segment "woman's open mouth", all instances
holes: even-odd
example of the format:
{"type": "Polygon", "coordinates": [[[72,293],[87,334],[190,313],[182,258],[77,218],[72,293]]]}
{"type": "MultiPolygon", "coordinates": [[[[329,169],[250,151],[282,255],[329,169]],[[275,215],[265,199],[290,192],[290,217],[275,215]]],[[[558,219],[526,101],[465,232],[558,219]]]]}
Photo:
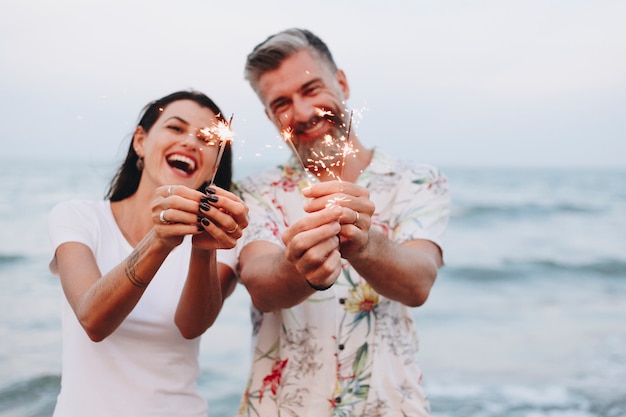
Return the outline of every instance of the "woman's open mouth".
{"type": "Polygon", "coordinates": [[[171,167],[175,169],[183,172],[187,175],[193,174],[196,170],[196,161],[190,157],[180,154],[175,153],[167,156],[166,158],[167,162],[171,167]]]}

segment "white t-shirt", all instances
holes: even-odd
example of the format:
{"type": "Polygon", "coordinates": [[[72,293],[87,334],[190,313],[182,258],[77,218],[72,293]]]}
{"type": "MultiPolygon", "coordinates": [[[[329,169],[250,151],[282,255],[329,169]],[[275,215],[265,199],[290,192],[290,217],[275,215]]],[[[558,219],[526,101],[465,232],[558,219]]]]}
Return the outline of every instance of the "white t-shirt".
{"type": "MultiPolygon", "coordinates": [[[[190,340],[183,338],[174,323],[175,310],[187,275],[191,249],[190,235],[170,253],[153,279],[135,308],[115,331],[101,342],[91,342],[66,299],[63,304],[63,341],[61,390],[54,413],[54,417],[98,417],[184,416],[207,417],[207,401],[199,395],[197,388],[199,372],[198,356],[200,337],[190,340]]],[[[104,274],[124,260],[133,250],[121,232],[113,216],[109,201],[70,201],[56,205],[49,214],[49,234],[54,251],[64,242],[81,242],[93,251],[99,270],[104,274]]],[[[218,250],[217,260],[235,269],[236,255],[234,250],[218,250]]],[[[51,272],[55,272],[55,257],[51,263],[51,272]]]]}

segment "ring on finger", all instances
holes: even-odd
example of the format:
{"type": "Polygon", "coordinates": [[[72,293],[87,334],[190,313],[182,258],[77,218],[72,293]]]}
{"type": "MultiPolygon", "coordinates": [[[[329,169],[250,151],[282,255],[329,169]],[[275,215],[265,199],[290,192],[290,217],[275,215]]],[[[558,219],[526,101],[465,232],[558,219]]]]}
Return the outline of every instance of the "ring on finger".
{"type": "Polygon", "coordinates": [[[165,219],[165,218],[164,214],[166,210],[163,210],[160,212],[159,219],[163,224],[169,224],[169,221],[165,219]]]}
{"type": "Polygon", "coordinates": [[[167,196],[171,196],[172,194],[172,187],[174,186],[170,185],[169,184],[167,191],[167,196]]]}
{"type": "Polygon", "coordinates": [[[227,234],[231,234],[237,231],[239,228],[238,224],[236,223],[233,229],[226,232],[227,234]]]}
{"type": "Polygon", "coordinates": [[[356,216],[354,222],[351,224],[356,225],[360,218],[359,212],[355,211],[356,216]]]}

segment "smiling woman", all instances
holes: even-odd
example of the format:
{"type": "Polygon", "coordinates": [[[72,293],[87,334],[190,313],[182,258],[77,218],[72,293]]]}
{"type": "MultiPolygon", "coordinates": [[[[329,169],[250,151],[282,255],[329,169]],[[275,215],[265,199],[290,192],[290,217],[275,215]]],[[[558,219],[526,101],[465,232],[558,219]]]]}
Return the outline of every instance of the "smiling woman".
{"type": "Polygon", "coordinates": [[[180,91],[150,103],[145,108],[133,135],[126,159],[113,179],[105,201],[66,201],[54,207],[49,216],[49,228],[54,254],[49,269],[60,278],[66,300],[64,304],[62,389],[56,405],[55,416],[164,415],[207,416],[207,403],[197,390],[199,338],[214,322],[225,300],[234,290],[236,257],[233,247],[247,225],[247,208],[231,191],[231,149],[210,132],[223,121],[220,109],[204,94],[193,91],[180,91]],[[165,363],[175,366],[176,372],[166,373],[160,365],[165,363]],[[226,146],[225,156],[217,162],[218,146],[226,146]],[[208,185],[217,169],[216,184],[208,185]]]}
{"type": "MultiPolygon", "coordinates": [[[[224,121],[221,110],[212,100],[203,94],[195,92],[181,91],[171,94],[146,105],[136,130],[141,129],[145,132],[149,132],[163,112],[165,107],[180,100],[191,100],[199,106],[210,110],[219,121],[224,121]]],[[[139,157],[134,147],[134,142],[131,142],[126,158],[112,182],[107,197],[112,201],[118,201],[131,195],[136,191],[141,177],[138,173],[138,165],[143,165],[143,158],[139,157]]],[[[208,137],[207,133],[212,131],[209,126],[204,126],[189,134],[189,123],[182,119],[171,119],[168,128],[179,135],[196,135],[203,145],[212,145],[216,139],[213,135],[208,137]]],[[[220,164],[217,168],[215,183],[222,188],[229,189],[231,185],[232,171],[232,152],[230,143],[226,142],[224,146],[224,153],[220,164]]],[[[175,164],[174,160],[184,161],[188,164],[193,160],[181,155],[170,156],[170,161],[175,164]]]]}

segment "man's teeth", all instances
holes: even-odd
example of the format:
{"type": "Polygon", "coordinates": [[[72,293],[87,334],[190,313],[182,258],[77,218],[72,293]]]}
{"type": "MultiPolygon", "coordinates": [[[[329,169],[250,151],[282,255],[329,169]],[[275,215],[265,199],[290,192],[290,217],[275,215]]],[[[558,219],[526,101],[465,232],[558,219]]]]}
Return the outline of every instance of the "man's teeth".
{"type": "Polygon", "coordinates": [[[168,162],[172,163],[173,162],[177,162],[186,164],[188,166],[188,170],[191,171],[195,170],[195,162],[190,158],[183,155],[175,154],[173,155],[172,155],[168,158],[168,162]]]}

